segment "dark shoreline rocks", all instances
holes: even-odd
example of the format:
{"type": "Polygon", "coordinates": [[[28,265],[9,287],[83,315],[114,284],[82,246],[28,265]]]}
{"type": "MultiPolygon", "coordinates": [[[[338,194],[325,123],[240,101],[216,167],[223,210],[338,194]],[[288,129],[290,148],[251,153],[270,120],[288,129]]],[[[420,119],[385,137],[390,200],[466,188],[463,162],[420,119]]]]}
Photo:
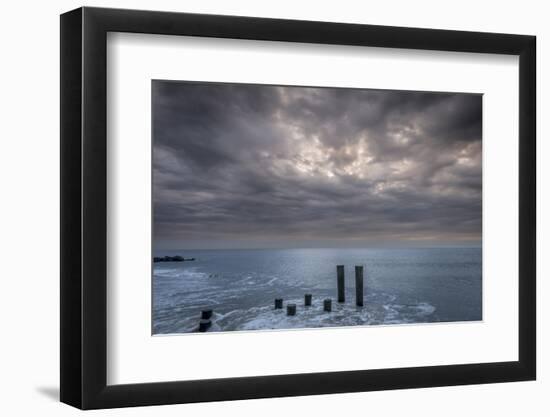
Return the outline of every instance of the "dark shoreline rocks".
{"type": "Polygon", "coordinates": [[[181,256],[177,255],[176,256],[172,256],[154,257],[153,260],[154,263],[163,262],[178,262],[191,261],[195,261],[195,258],[185,258],[181,256]]]}

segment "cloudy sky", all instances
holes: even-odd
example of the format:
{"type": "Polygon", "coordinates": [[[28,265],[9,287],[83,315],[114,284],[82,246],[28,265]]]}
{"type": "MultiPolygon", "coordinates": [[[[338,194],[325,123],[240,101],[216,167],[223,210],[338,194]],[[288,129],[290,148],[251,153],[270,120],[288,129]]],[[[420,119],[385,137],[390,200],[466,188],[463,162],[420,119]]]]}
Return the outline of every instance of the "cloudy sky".
{"type": "Polygon", "coordinates": [[[155,249],[290,247],[347,247],[380,246],[479,245],[481,240],[482,192],[481,162],[482,148],[482,95],[382,90],[289,87],[233,84],[171,82],[154,80],[152,84],[153,130],[153,197],[155,249]]]}

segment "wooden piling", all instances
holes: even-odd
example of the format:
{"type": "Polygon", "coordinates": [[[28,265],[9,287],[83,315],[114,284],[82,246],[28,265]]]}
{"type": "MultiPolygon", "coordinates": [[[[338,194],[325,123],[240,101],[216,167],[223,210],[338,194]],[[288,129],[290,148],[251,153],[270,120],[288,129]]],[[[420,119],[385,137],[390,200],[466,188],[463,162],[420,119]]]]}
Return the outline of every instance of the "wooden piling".
{"type": "Polygon", "coordinates": [[[363,306],[363,294],[364,290],[363,279],[363,266],[358,265],[356,266],[355,267],[355,283],[356,301],[356,305],[359,306],[363,306]]]}
{"type": "Polygon", "coordinates": [[[305,294],[304,298],[304,302],[305,306],[311,306],[312,304],[312,294],[305,294]]]}
{"type": "Polygon", "coordinates": [[[202,310],[201,315],[201,319],[210,319],[212,317],[213,311],[212,309],[208,309],[206,310],[202,310]]]}
{"type": "Polygon", "coordinates": [[[337,265],[337,276],[338,298],[338,302],[340,303],[344,303],[345,301],[345,280],[344,269],[344,265],[337,265]]]}
{"type": "Polygon", "coordinates": [[[283,300],[282,298],[278,298],[276,299],[275,300],[275,309],[282,309],[283,307],[283,300]]]}
{"type": "Polygon", "coordinates": [[[296,304],[288,304],[287,307],[287,315],[290,316],[295,316],[296,312],[296,304]]]}
{"type": "Polygon", "coordinates": [[[199,323],[199,332],[206,332],[211,325],[211,320],[207,319],[201,319],[199,323]]]}
{"type": "Polygon", "coordinates": [[[331,312],[332,300],[330,299],[324,299],[323,303],[323,307],[325,312],[331,312]]]}

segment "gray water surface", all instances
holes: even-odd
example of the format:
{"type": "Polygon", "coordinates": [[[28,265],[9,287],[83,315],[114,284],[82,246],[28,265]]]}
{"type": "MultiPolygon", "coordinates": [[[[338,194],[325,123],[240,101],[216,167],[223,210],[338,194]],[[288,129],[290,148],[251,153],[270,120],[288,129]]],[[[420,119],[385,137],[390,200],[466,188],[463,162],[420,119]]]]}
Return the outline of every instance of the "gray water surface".
{"type": "Polygon", "coordinates": [[[201,310],[209,308],[214,309],[212,331],[255,330],[435,322],[474,321],[482,319],[482,248],[460,248],[369,249],[191,250],[158,252],[156,256],[180,254],[187,258],[194,257],[196,261],[155,263],[153,278],[153,334],[159,334],[192,332],[196,330],[201,310]],[[364,291],[365,303],[363,308],[355,307],[354,265],[363,265],[365,272],[364,291]],[[336,267],[339,263],[345,266],[346,280],[346,304],[336,303],[336,267]],[[283,298],[285,303],[297,303],[297,316],[286,316],[286,310],[274,310],[274,298],[283,298]],[[322,302],[323,298],[332,298],[333,310],[330,314],[323,311],[322,302]],[[306,292],[313,295],[313,307],[304,307],[303,297],[306,292]]]}

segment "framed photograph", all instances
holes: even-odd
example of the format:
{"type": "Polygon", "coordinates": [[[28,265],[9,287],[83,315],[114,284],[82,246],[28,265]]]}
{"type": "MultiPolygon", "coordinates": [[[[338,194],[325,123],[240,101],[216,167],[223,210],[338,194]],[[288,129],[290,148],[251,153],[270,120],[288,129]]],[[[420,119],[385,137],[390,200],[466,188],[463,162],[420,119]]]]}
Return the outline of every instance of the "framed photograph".
{"type": "Polygon", "coordinates": [[[82,8],[61,15],[61,402],[87,409],[533,380],[536,375],[536,336],[535,37],[531,36],[227,16],[93,8],[82,8]]]}

